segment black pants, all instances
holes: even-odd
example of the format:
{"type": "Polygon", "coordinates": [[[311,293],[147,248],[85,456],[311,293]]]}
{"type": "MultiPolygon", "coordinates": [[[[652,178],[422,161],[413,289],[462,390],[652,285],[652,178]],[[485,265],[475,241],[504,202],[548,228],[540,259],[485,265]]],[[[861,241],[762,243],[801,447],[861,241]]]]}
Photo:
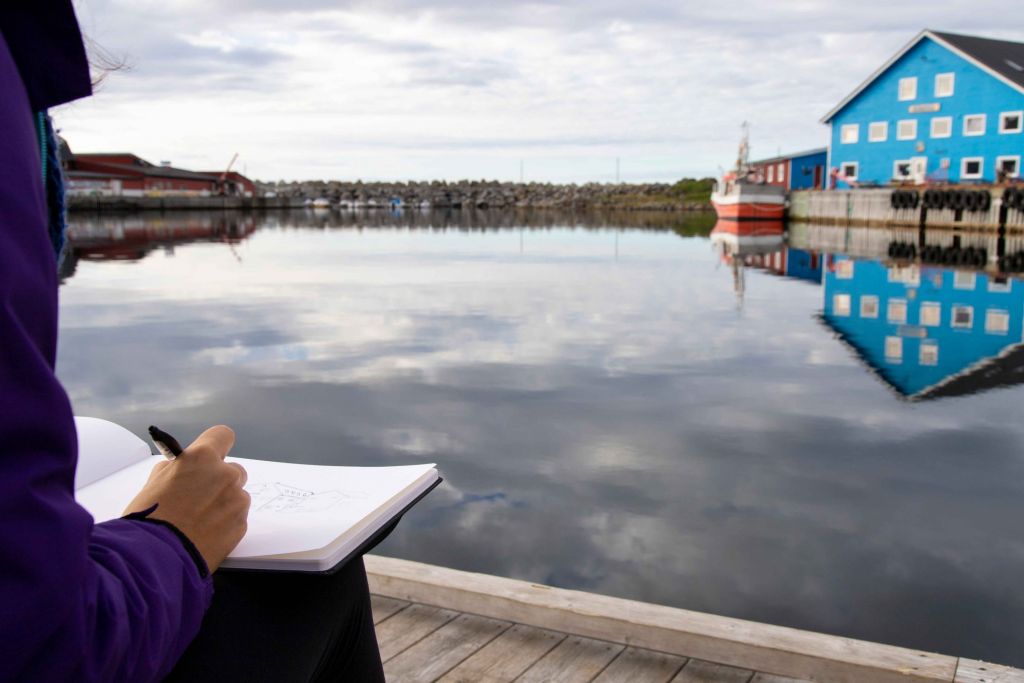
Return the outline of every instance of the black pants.
{"type": "Polygon", "coordinates": [[[384,683],[384,677],[373,622],[367,581],[362,559],[357,557],[331,575],[269,572],[218,572],[214,574],[215,595],[198,634],[166,681],[196,683],[205,681],[254,683],[264,681],[278,683],[320,681],[366,683],[384,683]]]}

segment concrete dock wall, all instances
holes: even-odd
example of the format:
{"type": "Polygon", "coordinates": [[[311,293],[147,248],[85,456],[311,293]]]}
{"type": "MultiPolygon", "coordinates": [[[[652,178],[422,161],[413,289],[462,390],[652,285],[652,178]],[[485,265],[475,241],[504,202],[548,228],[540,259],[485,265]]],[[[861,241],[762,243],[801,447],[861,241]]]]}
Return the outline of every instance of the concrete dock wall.
{"type": "Polygon", "coordinates": [[[954,208],[933,208],[926,206],[923,190],[896,188],[818,191],[814,190],[795,191],[790,194],[788,214],[789,221],[849,226],[950,228],[964,230],[979,229],[997,229],[1024,230],[1024,208],[1003,208],[1005,189],[998,187],[950,188],[955,192],[969,193],[988,192],[991,201],[986,209],[954,208]],[[893,192],[914,193],[917,199],[913,208],[894,208],[893,192]]]}

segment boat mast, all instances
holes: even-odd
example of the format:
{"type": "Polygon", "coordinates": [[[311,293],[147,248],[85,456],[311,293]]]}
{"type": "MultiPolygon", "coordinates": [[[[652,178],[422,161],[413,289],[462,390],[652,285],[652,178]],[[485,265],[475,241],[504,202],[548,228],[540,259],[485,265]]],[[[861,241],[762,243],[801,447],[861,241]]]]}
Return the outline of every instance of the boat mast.
{"type": "Polygon", "coordinates": [[[749,171],[749,130],[750,124],[745,120],[741,125],[742,133],[736,163],[736,172],[737,178],[745,177],[749,171]]]}

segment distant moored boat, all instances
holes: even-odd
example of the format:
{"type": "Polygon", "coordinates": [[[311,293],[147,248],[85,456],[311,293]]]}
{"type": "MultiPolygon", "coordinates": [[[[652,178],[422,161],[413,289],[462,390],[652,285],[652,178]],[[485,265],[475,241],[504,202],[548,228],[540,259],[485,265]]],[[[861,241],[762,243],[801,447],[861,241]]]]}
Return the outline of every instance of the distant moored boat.
{"type": "Polygon", "coordinates": [[[766,184],[749,166],[749,140],[747,123],[744,124],[735,171],[724,174],[717,184],[710,198],[719,218],[735,220],[780,220],[784,217],[786,196],[784,187],[766,184]]]}

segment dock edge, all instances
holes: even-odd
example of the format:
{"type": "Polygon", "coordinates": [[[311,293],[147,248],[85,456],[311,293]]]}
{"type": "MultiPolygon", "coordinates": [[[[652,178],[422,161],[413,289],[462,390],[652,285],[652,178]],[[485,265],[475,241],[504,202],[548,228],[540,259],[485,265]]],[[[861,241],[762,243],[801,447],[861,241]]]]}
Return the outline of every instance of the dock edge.
{"type": "Polygon", "coordinates": [[[936,681],[948,683],[1024,683],[1022,670],[967,659],[640,602],[375,555],[364,556],[371,593],[572,634],[789,677],[830,683],[936,681]]]}

